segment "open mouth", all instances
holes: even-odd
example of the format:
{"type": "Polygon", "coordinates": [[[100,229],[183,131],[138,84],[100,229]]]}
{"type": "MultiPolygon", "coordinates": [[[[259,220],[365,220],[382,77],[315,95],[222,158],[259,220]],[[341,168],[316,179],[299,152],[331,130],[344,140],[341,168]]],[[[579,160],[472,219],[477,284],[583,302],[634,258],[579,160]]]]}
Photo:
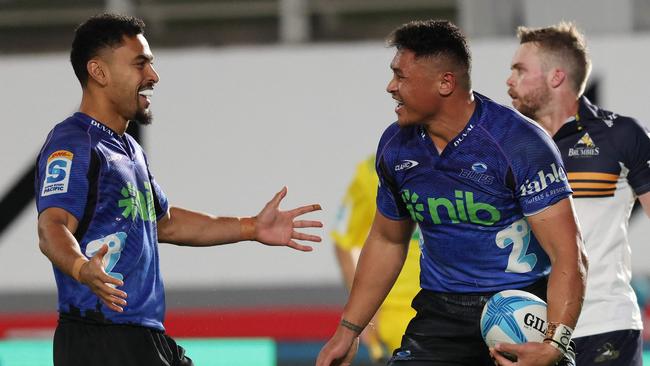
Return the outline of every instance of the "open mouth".
{"type": "Polygon", "coordinates": [[[146,109],[150,104],[152,102],[150,101],[150,97],[153,96],[153,88],[149,87],[147,87],[142,89],[138,92],[138,93],[140,97],[144,99],[144,104],[146,109]]]}
{"type": "Polygon", "coordinates": [[[145,89],[140,90],[138,94],[142,96],[147,97],[147,98],[153,96],[153,89],[149,88],[145,89]]]}
{"type": "Polygon", "coordinates": [[[396,113],[400,111],[403,108],[404,104],[402,101],[395,99],[394,99],[396,103],[395,113],[396,111],[396,113]]]}

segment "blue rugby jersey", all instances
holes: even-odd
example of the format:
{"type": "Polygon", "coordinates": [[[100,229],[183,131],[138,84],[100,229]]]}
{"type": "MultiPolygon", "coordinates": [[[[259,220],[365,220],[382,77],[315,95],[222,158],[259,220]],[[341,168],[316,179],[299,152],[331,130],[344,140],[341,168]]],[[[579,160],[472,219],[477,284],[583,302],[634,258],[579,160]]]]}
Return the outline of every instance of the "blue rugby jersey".
{"type": "Polygon", "coordinates": [[[395,123],[387,128],[380,141],[377,154],[376,166],[380,181],[377,199],[377,207],[383,215],[394,220],[410,219],[418,224],[422,232],[421,287],[433,291],[467,293],[491,292],[527,286],[550,272],[550,260],[533,234],[525,217],[539,212],[571,194],[561,157],[550,136],[538,125],[510,108],[498,104],[475,92],[476,109],[466,127],[446,147],[440,155],[422,125],[401,128],[395,123]]]}
{"type": "Polygon", "coordinates": [[[103,124],[82,113],[76,113],[52,129],[40,153],[35,180],[37,209],[40,215],[46,208],[57,207],[66,210],[80,222],[75,235],[83,253],[90,258],[106,243],[110,248],[104,259],[104,268],[108,274],[124,281],[124,286],[119,288],[128,294],[127,303],[123,313],[118,313],[106,308],[90,289],[53,267],[59,295],[58,311],[108,323],[129,323],[163,330],[165,303],[163,283],[160,275],[157,242],[157,220],[164,216],[168,208],[167,198],[150,173],[146,157],[141,147],[128,133],[121,136],[103,124]]]}

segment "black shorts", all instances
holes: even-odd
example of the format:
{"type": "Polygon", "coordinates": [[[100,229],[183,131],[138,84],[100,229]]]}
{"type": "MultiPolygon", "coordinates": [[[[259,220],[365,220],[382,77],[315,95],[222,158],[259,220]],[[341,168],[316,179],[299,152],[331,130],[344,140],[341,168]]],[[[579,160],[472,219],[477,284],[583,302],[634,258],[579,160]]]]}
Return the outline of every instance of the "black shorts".
{"type": "Polygon", "coordinates": [[[641,331],[637,330],[621,330],[577,338],[573,338],[576,345],[576,363],[581,366],[642,366],[643,343],[642,338],[641,331]]]}
{"type": "MultiPolygon", "coordinates": [[[[481,294],[460,294],[438,293],[422,289],[413,300],[412,306],[417,312],[416,316],[410,322],[402,339],[401,347],[395,351],[388,365],[393,366],[494,366],[489,351],[480,333],[480,317],[485,304],[493,294],[489,293],[481,294]]],[[[546,300],[547,278],[538,281],[532,285],[522,289],[546,300]]]]}
{"type": "Polygon", "coordinates": [[[185,356],[185,350],[176,344],[174,340],[163,332],[158,330],[133,325],[101,324],[60,318],[55,332],[53,346],[54,366],[144,366],[193,366],[192,360],[185,356]]]}

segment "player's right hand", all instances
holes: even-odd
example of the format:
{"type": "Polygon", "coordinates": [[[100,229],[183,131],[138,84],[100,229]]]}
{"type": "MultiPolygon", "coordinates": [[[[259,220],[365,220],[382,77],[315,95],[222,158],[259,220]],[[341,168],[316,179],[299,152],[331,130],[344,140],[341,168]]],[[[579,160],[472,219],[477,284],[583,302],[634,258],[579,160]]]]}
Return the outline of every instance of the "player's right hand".
{"type": "Polygon", "coordinates": [[[357,352],[359,344],[359,337],[352,333],[346,330],[341,331],[340,325],[339,328],[332,338],[330,339],[322,349],[319,354],[316,362],[316,366],[350,366],[357,352]]]}
{"type": "Polygon", "coordinates": [[[127,305],[126,300],[127,296],[126,292],[117,289],[116,287],[123,286],[123,281],[108,275],[105,271],[103,265],[103,259],[108,251],[108,245],[104,244],[90,260],[82,265],[79,272],[79,281],[90,288],[108,308],[117,312],[123,312],[123,307],[127,305]]]}

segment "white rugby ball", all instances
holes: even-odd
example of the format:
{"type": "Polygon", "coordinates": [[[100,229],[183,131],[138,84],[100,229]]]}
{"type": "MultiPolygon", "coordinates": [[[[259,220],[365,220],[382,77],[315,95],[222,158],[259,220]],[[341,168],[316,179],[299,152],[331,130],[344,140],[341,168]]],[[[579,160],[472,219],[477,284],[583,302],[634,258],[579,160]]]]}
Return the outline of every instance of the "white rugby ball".
{"type": "Polygon", "coordinates": [[[504,290],[494,295],[484,306],[480,322],[481,333],[488,347],[492,347],[498,343],[508,343],[519,344],[529,342],[542,342],[545,337],[547,322],[547,305],[542,299],[528,292],[519,290],[504,290]]]}

